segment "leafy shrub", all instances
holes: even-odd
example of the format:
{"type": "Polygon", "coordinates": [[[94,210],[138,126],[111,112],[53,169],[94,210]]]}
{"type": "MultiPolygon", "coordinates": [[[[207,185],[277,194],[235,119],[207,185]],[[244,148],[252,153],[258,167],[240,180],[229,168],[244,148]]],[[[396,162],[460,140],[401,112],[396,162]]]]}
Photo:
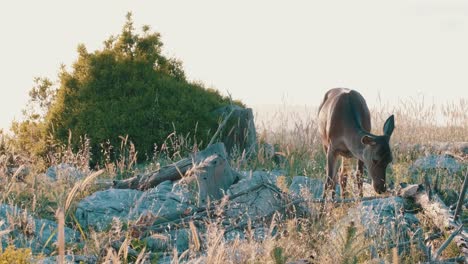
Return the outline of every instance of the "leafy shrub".
{"type": "Polygon", "coordinates": [[[17,249],[13,246],[8,246],[3,253],[0,246],[0,264],[8,264],[12,263],[23,264],[30,263],[31,255],[31,249],[17,249]]]}
{"type": "MultiPolygon", "coordinates": [[[[160,34],[151,32],[148,26],[144,26],[141,36],[135,32],[130,12],[120,34],[105,41],[103,49],[88,53],[84,45],[78,45],[78,58],[69,72],[62,66],[59,76],[59,83],[55,92],[51,93],[53,100],[47,94],[47,89],[51,86],[50,81],[39,87],[30,95],[42,103],[38,106],[45,108],[43,122],[18,124],[15,132],[25,133],[25,129],[30,127],[41,129],[40,137],[26,143],[36,143],[40,145],[28,147],[34,153],[42,155],[48,150],[44,145],[50,136],[62,144],[66,144],[72,133],[71,144],[76,147],[80,136],[86,135],[91,141],[91,147],[95,161],[102,159],[101,144],[105,142],[117,147],[120,142],[119,136],[128,136],[135,146],[140,159],[153,152],[155,143],[160,147],[168,135],[173,132],[183,135],[189,134],[193,143],[206,142],[217,126],[216,116],[212,114],[213,110],[228,104],[229,100],[214,90],[204,88],[203,85],[187,81],[180,61],[162,55],[162,44],[160,34]]],[[[118,153],[114,153],[113,158],[117,157],[118,153]]]]}

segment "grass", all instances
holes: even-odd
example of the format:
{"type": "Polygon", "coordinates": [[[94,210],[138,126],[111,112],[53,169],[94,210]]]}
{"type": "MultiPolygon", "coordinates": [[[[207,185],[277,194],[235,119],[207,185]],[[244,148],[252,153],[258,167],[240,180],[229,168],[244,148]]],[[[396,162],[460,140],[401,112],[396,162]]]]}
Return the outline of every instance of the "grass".
{"type": "MultiPolygon", "coordinates": [[[[77,202],[100,188],[92,183],[97,178],[104,179],[125,178],[138,172],[151,170],[180,159],[194,148],[186,137],[174,134],[169,135],[165,145],[155,149],[154,155],[144,164],[136,164],[137,152],[128,137],[122,137],[122,143],[119,147],[122,155],[115,161],[108,159],[102,168],[106,170],[94,175],[88,166],[90,157],[89,141],[85,138],[79,151],[74,152],[65,145],[51,156],[56,164],[63,162],[73,164],[91,175],[81,181],[65,178],[55,182],[50,181],[43,173],[28,162],[29,158],[17,154],[9,143],[9,137],[0,133],[0,203],[17,205],[38,217],[61,222],[65,225],[80,231],[84,241],[82,245],[58,245],[56,255],[70,253],[77,255],[95,255],[102,263],[141,263],[162,257],[161,253],[148,252],[144,243],[131,233],[133,223],[123,223],[117,220],[110,230],[102,232],[83,230],[73,218],[77,202]],[[26,174],[15,173],[22,164],[30,168],[26,174]],[[56,212],[64,212],[61,216],[55,217],[56,212]]],[[[313,263],[372,263],[372,258],[378,257],[387,262],[400,263],[411,263],[424,260],[424,253],[415,245],[410,245],[410,251],[403,256],[398,256],[393,248],[380,248],[363,235],[363,227],[354,221],[341,221],[355,204],[347,204],[332,209],[320,217],[313,215],[307,218],[297,217],[285,219],[278,216],[265,223],[265,229],[269,231],[263,241],[254,240],[253,230],[248,228],[244,240],[238,238],[231,241],[224,240],[225,229],[217,219],[208,219],[205,230],[201,230],[190,224],[190,249],[182,253],[168,252],[173,262],[208,263],[285,263],[302,258],[313,263]]],[[[412,176],[408,168],[416,158],[428,154],[421,146],[442,142],[468,142],[468,103],[465,99],[443,105],[439,105],[422,100],[408,99],[399,103],[396,107],[381,103],[372,109],[373,132],[381,135],[383,123],[390,114],[395,114],[396,128],[391,140],[395,160],[388,172],[388,179],[396,186],[403,182],[417,182],[423,175],[412,176]]],[[[240,155],[232,161],[232,167],[239,170],[268,170],[279,169],[284,172],[278,183],[279,189],[286,191],[294,175],[301,175],[324,180],[325,170],[325,159],[317,129],[315,110],[306,109],[300,114],[290,112],[285,105],[269,120],[256,119],[260,149],[256,159],[245,163],[240,155]],[[270,146],[274,147],[274,156],[270,146]]],[[[429,175],[433,181],[438,177],[441,190],[459,190],[463,179],[461,174],[453,175],[446,171],[440,170],[429,175]]],[[[0,253],[0,259],[16,254],[21,257],[30,251],[8,248],[4,253],[0,253]]],[[[419,215],[424,232],[431,232],[434,227],[423,215],[419,215]]],[[[451,244],[443,254],[444,258],[455,257],[460,252],[451,244]]],[[[434,241],[434,245],[441,244],[445,240],[441,238],[434,241]]],[[[316,205],[310,204],[311,210],[317,213],[316,205]]],[[[16,226],[21,226],[21,218],[17,219],[16,226]]],[[[351,179],[348,189],[354,186],[351,179]]],[[[466,156],[463,157],[466,171],[466,156]]],[[[357,194],[351,190],[351,195],[357,194]]]]}

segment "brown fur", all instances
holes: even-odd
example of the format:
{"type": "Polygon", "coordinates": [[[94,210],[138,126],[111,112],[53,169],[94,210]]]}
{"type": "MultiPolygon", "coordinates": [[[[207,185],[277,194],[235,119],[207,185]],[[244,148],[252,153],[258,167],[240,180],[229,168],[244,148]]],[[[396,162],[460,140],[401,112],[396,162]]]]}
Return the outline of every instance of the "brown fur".
{"type": "MultiPolygon", "coordinates": [[[[387,165],[391,162],[392,158],[389,141],[394,128],[394,119],[393,115],[388,118],[384,126],[384,136],[379,136],[371,134],[371,122],[370,113],[364,98],[356,91],[344,88],[336,88],[328,91],[325,96],[319,108],[318,118],[319,130],[327,160],[327,178],[325,186],[324,197],[326,196],[327,190],[332,189],[332,196],[335,196],[334,187],[337,182],[336,178],[338,170],[338,155],[347,158],[356,158],[358,161],[356,176],[359,190],[361,196],[363,195],[362,186],[362,178],[364,166],[365,165],[372,179],[374,190],[379,193],[386,191],[385,177],[385,172],[387,165]]],[[[342,194],[344,194],[348,174],[343,166],[340,176],[340,183],[342,187],[342,194]]]]}

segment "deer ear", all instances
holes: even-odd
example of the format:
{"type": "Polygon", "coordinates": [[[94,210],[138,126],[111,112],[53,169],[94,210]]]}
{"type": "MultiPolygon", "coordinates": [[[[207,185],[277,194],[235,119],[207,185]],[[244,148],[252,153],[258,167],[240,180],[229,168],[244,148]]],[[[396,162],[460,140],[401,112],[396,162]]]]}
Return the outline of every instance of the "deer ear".
{"type": "Polygon", "coordinates": [[[391,115],[386,121],[383,128],[384,134],[385,135],[389,137],[392,135],[395,126],[394,125],[394,115],[391,115]]]}
{"type": "Polygon", "coordinates": [[[361,138],[361,143],[365,145],[370,145],[372,146],[376,144],[376,141],[370,136],[366,135],[361,138]]]}

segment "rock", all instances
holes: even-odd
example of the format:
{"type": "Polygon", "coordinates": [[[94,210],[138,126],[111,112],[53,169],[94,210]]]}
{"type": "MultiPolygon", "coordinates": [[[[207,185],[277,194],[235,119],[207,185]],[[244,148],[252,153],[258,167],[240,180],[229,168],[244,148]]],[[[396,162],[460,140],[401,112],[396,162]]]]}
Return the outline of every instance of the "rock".
{"type": "MultiPolygon", "coordinates": [[[[34,218],[21,209],[10,205],[0,204],[0,218],[5,222],[0,228],[0,232],[6,230],[14,224],[15,229],[8,234],[2,237],[2,247],[6,246],[3,241],[7,240],[8,235],[13,240],[13,244],[18,248],[30,248],[34,254],[42,253],[49,254],[55,250],[55,244],[57,241],[57,224],[52,221],[44,219],[38,219],[34,218]],[[13,219],[14,223],[9,222],[13,219]]],[[[65,226],[65,242],[70,244],[79,242],[80,234],[77,232],[65,226]]]]}
{"type": "MultiPolygon", "coordinates": [[[[76,264],[85,263],[90,264],[97,263],[97,257],[93,256],[72,255],[65,255],[65,264],[76,264]]],[[[58,263],[57,256],[52,256],[54,257],[49,257],[42,259],[35,260],[34,263],[41,264],[54,264],[58,263]]]]}
{"type": "Polygon", "coordinates": [[[181,203],[193,204],[197,204],[198,200],[198,194],[199,196],[198,190],[194,183],[188,183],[184,181],[179,181],[175,183],[174,183],[173,187],[171,191],[167,193],[166,198],[175,200],[181,203]]]}
{"type": "Polygon", "coordinates": [[[227,232],[224,234],[224,238],[225,238],[227,242],[231,242],[237,240],[235,239],[243,240],[245,239],[245,235],[243,231],[236,229],[234,229],[227,232]]]}
{"type": "Polygon", "coordinates": [[[468,155],[468,142],[432,142],[425,144],[410,144],[398,145],[394,146],[401,151],[406,152],[420,153],[433,154],[443,154],[450,153],[460,155],[468,155]]]}
{"type": "Polygon", "coordinates": [[[85,173],[72,165],[66,163],[62,163],[57,165],[49,167],[46,172],[45,174],[49,177],[49,179],[54,181],[59,180],[65,179],[66,180],[75,180],[73,181],[79,180],[85,177],[86,175],[85,173]]]}
{"type": "Polygon", "coordinates": [[[312,199],[322,198],[323,190],[323,182],[320,180],[302,176],[294,176],[288,191],[289,195],[294,199],[304,199],[304,201],[297,203],[295,212],[297,216],[304,217],[311,216],[314,211],[318,211],[318,207],[313,206],[308,202],[312,199]]]}
{"type": "Polygon", "coordinates": [[[195,175],[198,185],[199,192],[198,203],[200,205],[204,205],[208,198],[216,200],[222,198],[225,192],[235,181],[237,176],[231,169],[224,144],[218,143],[209,147],[202,152],[194,154],[193,159],[197,162],[195,171],[195,175]]]}
{"type": "Polygon", "coordinates": [[[143,194],[141,191],[128,189],[108,189],[110,190],[100,191],[95,193],[79,202],[75,215],[78,221],[83,228],[91,227],[99,231],[103,231],[111,224],[114,217],[125,219],[134,205],[143,194]]]}
{"type": "Polygon", "coordinates": [[[295,209],[296,216],[303,217],[308,217],[312,215],[320,209],[313,204],[309,203],[312,199],[322,198],[323,190],[323,182],[320,180],[302,176],[295,176],[293,179],[288,191],[289,195],[294,199],[303,199],[305,200],[297,204],[295,209]]]}
{"type": "Polygon", "coordinates": [[[450,173],[455,173],[461,171],[461,166],[455,158],[450,155],[430,155],[425,157],[419,158],[414,162],[410,169],[411,172],[416,173],[422,171],[426,171],[438,169],[442,169],[446,170],[450,173]]]}
{"type": "Polygon", "coordinates": [[[168,233],[160,235],[159,237],[147,237],[143,239],[147,246],[148,250],[155,252],[162,252],[167,251],[175,247],[179,253],[179,254],[183,252],[189,248],[189,242],[191,233],[189,229],[181,229],[177,230],[173,230],[168,233]]]}
{"type": "Polygon", "coordinates": [[[392,197],[386,198],[365,201],[361,202],[354,212],[358,214],[358,218],[361,224],[365,229],[365,236],[372,239],[377,246],[382,246],[392,244],[399,244],[410,240],[409,234],[414,231],[419,223],[419,221],[416,216],[410,213],[405,213],[404,204],[404,200],[400,197],[392,197]]]}
{"type": "Polygon", "coordinates": [[[255,182],[251,184],[259,184],[264,182],[270,184],[276,185],[277,179],[280,176],[285,174],[285,171],[281,170],[274,170],[272,171],[241,171],[239,174],[239,181],[253,181],[255,182]]]}
{"type": "Polygon", "coordinates": [[[268,143],[262,143],[260,149],[262,152],[265,159],[269,160],[273,159],[273,158],[275,154],[275,150],[274,146],[268,143]]]}
{"type": "Polygon", "coordinates": [[[417,192],[419,188],[419,185],[417,184],[411,184],[413,185],[409,185],[400,190],[400,192],[399,192],[401,197],[406,198],[413,197],[417,192]]]}
{"type": "Polygon", "coordinates": [[[241,156],[244,151],[247,158],[254,157],[258,150],[257,139],[252,108],[246,108],[246,109],[236,105],[228,105],[214,111],[214,114],[218,116],[220,124],[232,111],[232,113],[228,121],[220,133],[219,138],[226,146],[227,153],[231,156],[241,156]]]}
{"type": "Polygon", "coordinates": [[[94,193],[94,194],[83,199],[78,205],[75,215],[81,226],[85,228],[92,228],[99,231],[103,231],[111,225],[114,217],[122,221],[135,220],[142,216],[150,215],[155,217],[154,225],[160,223],[177,219],[186,213],[192,211],[194,207],[193,205],[180,201],[185,199],[171,192],[173,185],[171,181],[165,181],[157,186],[144,192],[131,189],[111,189],[94,193]]]}
{"type": "Polygon", "coordinates": [[[251,176],[241,180],[229,188],[227,192],[230,195],[241,193],[246,191],[256,186],[263,185],[254,191],[251,191],[232,200],[225,211],[226,219],[241,221],[247,221],[249,218],[253,221],[261,219],[268,219],[277,211],[282,212],[285,201],[281,198],[280,191],[276,186],[276,176],[270,173],[261,171],[254,171],[251,176]]]}
{"type": "Polygon", "coordinates": [[[276,235],[277,231],[277,229],[270,230],[270,227],[261,226],[254,229],[253,230],[253,236],[254,240],[261,242],[276,235]]]}
{"type": "Polygon", "coordinates": [[[388,249],[390,246],[399,245],[399,254],[407,253],[411,251],[409,241],[420,238],[423,242],[422,232],[416,232],[419,228],[419,221],[415,215],[410,213],[405,213],[405,199],[398,197],[387,197],[389,198],[374,199],[361,202],[355,207],[348,209],[347,215],[340,220],[336,222],[326,246],[332,248],[342,246],[345,238],[350,237],[351,247],[360,248],[366,248],[368,251],[364,253],[376,258],[378,257],[378,251],[388,249]]]}
{"type": "Polygon", "coordinates": [[[157,259],[156,263],[161,264],[169,264],[176,263],[178,262],[174,262],[173,259],[174,257],[171,255],[166,255],[162,256],[157,259]]]}
{"type": "Polygon", "coordinates": [[[171,193],[174,186],[171,181],[164,181],[157,186],[146,191],[142,193],[140,197],[135,201],[129,213],[129,217],[133,219],[145,214],[150,213],[154,214],[158,214],[163,204],[167,197],[171,195],[176,198],[176,195],[171,193]]]}
{"type": "Polygon", "coordinates": [[[323,184],[322,180],[309,178],[310,177],[300,176],[294,176],[291,184],[289,187],[289,194],[294,198],[298,198],[303,197],[304,191],[311,194],[311,198],[321,198],[323,193],[323,184]]]}
{"type": "Polygon", "coordinates": [[[195,206],[189,205],[185,203],[180,203],[175,200],[171,199],[166,199],[162,204],[159,210],[153,213],[153,214],[157,216],[157,218],[154,223],[154,225],[155,225],[166,222],[175,220],[185,216],[189,213],[193,211],[194,211],[195,206]]]}

